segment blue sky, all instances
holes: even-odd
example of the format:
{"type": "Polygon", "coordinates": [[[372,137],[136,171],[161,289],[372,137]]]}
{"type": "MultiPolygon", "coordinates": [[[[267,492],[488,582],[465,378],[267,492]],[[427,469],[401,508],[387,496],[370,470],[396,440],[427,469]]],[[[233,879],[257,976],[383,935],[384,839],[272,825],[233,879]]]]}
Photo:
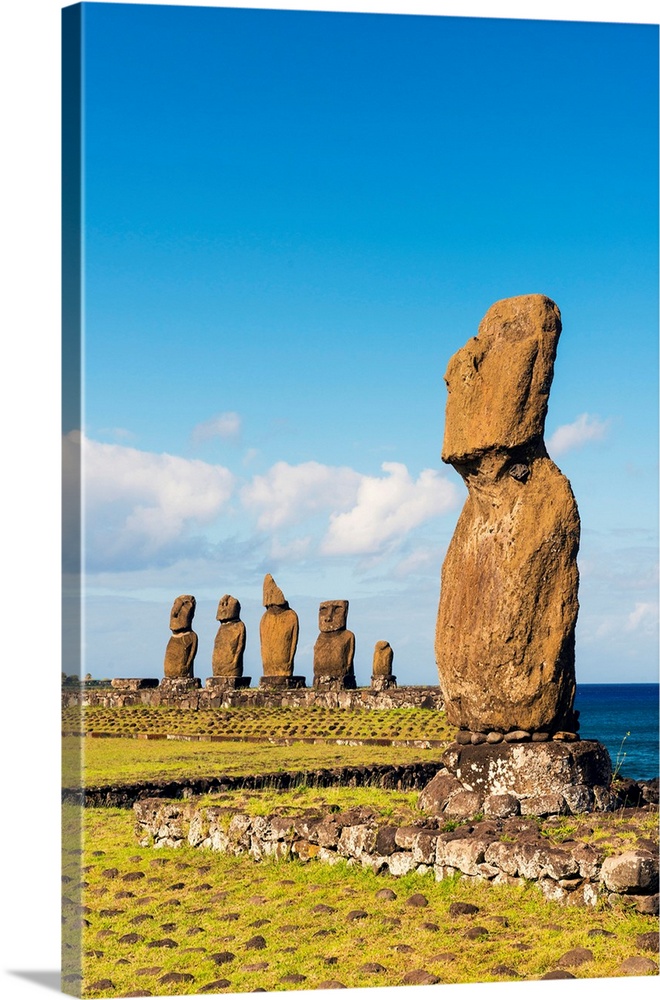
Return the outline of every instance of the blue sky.
{"type": "Polygon", "coordinates": [[[572,482],[582,517],[580,613],[577,642],[577,681],[654,680],[657,676],[657,278],[658,274],[657,27],[644,25],[97,4],[84,4],[85,395],[82,422],[86,475],[86,664],[93,676],[161,676],[171,600],[180,592],[197,595],[198,676],[209,676],[217,600],[228,591],[241,601],[248,634],[246,673],[260,677],[258,637],[263,575],[270,571],[301,618],[296,671],[310,676],[319,601],[348,598],[359,683],[368,683],[375,641],[391,641],[399,683],[437,683],[433,639],[441,562],[466,493],[458,475],[440,462],[445,400],[443,372],[495,299],[538,291],[556,300],[564,320],[545,436],[549,452],[572,482]]]}

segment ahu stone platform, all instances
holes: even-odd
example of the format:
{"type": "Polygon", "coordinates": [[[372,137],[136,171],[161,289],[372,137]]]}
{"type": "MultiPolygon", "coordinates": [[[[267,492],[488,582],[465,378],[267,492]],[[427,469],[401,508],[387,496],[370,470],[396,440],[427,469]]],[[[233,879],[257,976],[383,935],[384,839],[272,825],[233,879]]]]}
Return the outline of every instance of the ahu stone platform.
{"type": "Polygon", "coordinates": [[[438,710],[444,707],[442,694],[438,686],[402,686],[385,690],[362,688],[351,690],[323,690],[311,688],[264,686],[236,689],[217,685],[212,678],[210,686],[203,686],[199,678],[191,678],[172,683],[146,678],[114,679],[111,687],[79,687],[62,689],[62,707],[85,706],[119,707],[140,705],[176,707],[190,709],[278,707],[314,707],[354,709],[424,708],[438,710]]]}

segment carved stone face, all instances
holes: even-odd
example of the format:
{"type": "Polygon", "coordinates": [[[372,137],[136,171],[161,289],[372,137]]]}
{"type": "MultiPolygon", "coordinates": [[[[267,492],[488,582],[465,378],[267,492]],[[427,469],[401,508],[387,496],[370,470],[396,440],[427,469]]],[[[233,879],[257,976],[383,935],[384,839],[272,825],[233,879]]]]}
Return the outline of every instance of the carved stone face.
{"type": "Polygon", "coordinates": [[[216,617],[217,620],[222,622],[238,620],[240,616],[240,604],[238,600],[230,595],[224,595],[219,602],[216,617]]]}
{"type": "Polygon", "coordinates": [[[170,615],[170,629],[173,631],[179,631],[191,628],[196,606],[196,601],[194,596],[190,595],[181,595],[174,600],[170,615]]]}
{"type": "Polygon", "coordinates": [[[319,628],[321,632],[332,632],[341,630],[346,628],[347,616],[349,604],[348,600],[338,600],[334,601],[328,601],[320,603],[319,612],[319,628]]]}

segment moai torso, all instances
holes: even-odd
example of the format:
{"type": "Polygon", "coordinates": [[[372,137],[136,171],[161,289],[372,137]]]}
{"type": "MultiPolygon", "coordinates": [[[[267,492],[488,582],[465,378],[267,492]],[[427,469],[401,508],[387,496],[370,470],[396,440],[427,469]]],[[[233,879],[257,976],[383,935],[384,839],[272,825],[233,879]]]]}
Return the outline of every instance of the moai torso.
{"type": "Polygon", "coordinates": [[[186,678],[193,678],[194,659],[197,651],[198,637],[191,627],[195,611],[196,603],[194,596],[190,595],[181,595],[174,600],[170,616],[170,628],[173,633],[167,645],[164,663],[164,676],[169,679],[186,678]]]}
{"type": "Polygon", "coordinates": [[[213,676],[239,678],[243,676],[243,659],[246,642],[246,629],[244,624],[240,619],[240,602],[229,595],[224,595],[219,602],[216,618],[221,623],[215,638],[212,660],[213,676]]]}
{"type": "Polygon", "coordinates": [[[263,600],[266,610],[260,621],[260,638],[263,669],[263,675],[267,677],[289,677],[293,676],[294,658],[297,646],[299,630],[299,621],[296,612],[292,610],[270,574],[264,579],[263,600]]]}
{"type": "Polygon", "coordinates": [[[319,610],[319,625],[320,633],[315,643],[313,667],[314,671],[313,687],[355,687],[354,668],[355,636],[346,626],[349,601],[328,601],[321,603],[319,610]]]}
{"type": "Polygon", "coordinates": [[[579,516],[569,482],[546,454],[543,433],[561,319],[555,303],[540,294],[499,301],[487,312],[476,336],[451,358],[445,377],[448,393],[442,460],[453,465],[465,481],[469,493],[444,561],[436,635],[436,659],[449,722],[472,732],[576,730],[573,702],[575,690],[574,637],[577,613],[579,516]]]}
{"type": "Polygon", "coordinates": [[[389,677],[392,675],[393,655],[393,650],[389,643],[385,641],[378,641],[375,646],[374,653],[372,671],[372,676],[377,677],[389,677]]]}

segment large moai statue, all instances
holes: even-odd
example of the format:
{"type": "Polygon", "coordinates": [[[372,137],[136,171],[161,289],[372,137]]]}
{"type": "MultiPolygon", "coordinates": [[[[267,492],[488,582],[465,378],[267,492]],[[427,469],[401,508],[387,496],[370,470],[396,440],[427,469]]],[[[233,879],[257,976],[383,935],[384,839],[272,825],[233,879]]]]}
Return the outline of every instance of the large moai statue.
{"type": "Polygon", "coordinates": [[[206,687],[249,687],[250,678],[243,678],[243,660],[246,643],[246,626],[240,619],[241,606],[239,601],[231,595],[225,594],[219,601],[216,618],[220,623],[215,639],[212,657],[213,678],[207,678],[206,687]]]}
{"type": "Polygon", "coordinates": [[[354,669],[355,635],[346,628],[349,601],[345,600],[321,602],[319,610],[319,625],[320,633],[315,644],[313,664],[314,675],[313,688],[329,690],[356,689],[354,669]]]}
{"type": "Polygon", "coordinates": [[[436,659],[449,722],[474,734],[522,732],[544,734],[576,731],[574,637],[578,606],[578,550],[581,521],[569,482],[547,455],[543,435],[561,320],[558,308],[548,297],[536,294],[498,301],[488,310],[475,336],[451,358],[445,376],[448,394],[442,459],[458,470],[469,491],[443,565],[436,637],[436,659]]]}
{"type": "Polygon", "coordinates": [[[192,629],[192,623],[195,612],[196,602],[195,597],[191,595],[180,595],[173,603],[170,614],[170,629],[173,633],[167,645],[164,664],[164,675],[166,679],[175,680],[193,678],[194,659],[197,651],[198,641],[197,635],[192,629]]]}
{"type": "Polygon", "coordinates": [[[263,676],[260,681],[260,686],[271,687],[298,687],[305,686],[304,677],[293,677],[294,658],[297,646],[299,630],[299,621],[296,612],[291,608],[271,575],[267,574],[264,579],[263,588],[263,603],[266,609],[260,623],[260,635],[263,676]]]}
{"type": "Polygon", "coordinates": [[[392,673],[393,657],[393,651],[391,646],[388,641],[380,640],[375,645],[372,668],[371,687],[375,690],[384,690],[397,687],[396,678],[392,673]]]}

